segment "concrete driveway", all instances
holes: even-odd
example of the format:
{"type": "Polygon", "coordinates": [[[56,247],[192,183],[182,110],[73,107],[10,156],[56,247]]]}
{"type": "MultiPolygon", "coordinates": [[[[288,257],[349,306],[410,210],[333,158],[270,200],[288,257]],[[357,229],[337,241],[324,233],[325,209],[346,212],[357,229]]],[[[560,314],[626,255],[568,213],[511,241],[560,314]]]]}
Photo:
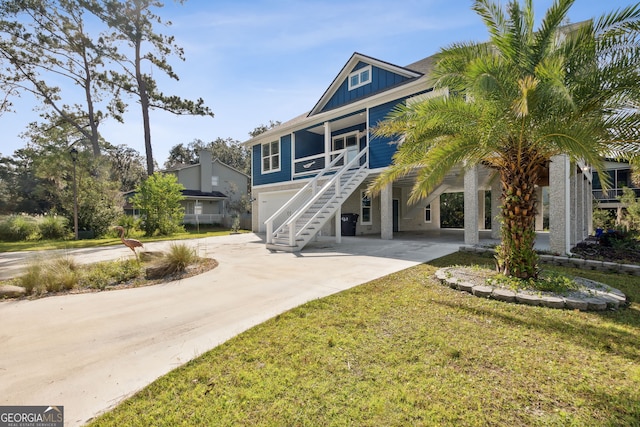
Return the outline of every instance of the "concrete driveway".
{"type": "MultiPolygon", "coordinates": [[[[326,239],[313,243],[300,254],[274,253],[267,251],[260,236],[253,233],[185,241],[196,248],[199,255],[216,258],[220,265],[215,269],[196,277],[155,286],[106,292],[49,297],[31,301],[0,301],[0,405],[63,405],[66,426],[82,425],[96,415],[109,409],[157,378],[234,336],[276,315],[310,300],[336,293],[371,280],[456,251],[461,243],[460,239],[447,236],[410,240],[381,241],[377,238],[345,237],[339,246],[326,239]]],[[[133,256],[125,247],[66,251],[80,262],[87,262],[133,256]]],[[[26,261],[21,256],[2,254],[1,265],[6,274],[26,261]]],[[[145,244],[148,250],[159,250],[168,243],[145,244]]]]}

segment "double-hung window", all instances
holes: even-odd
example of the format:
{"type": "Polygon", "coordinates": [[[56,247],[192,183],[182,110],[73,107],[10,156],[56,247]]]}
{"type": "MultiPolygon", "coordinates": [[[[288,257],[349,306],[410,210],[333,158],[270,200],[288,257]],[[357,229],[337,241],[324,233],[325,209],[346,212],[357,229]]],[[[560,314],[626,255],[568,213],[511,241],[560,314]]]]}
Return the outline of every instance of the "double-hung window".
{"type": "Polygon", "coordinates": [[[271,142],[262,144],[262,173],[272,172],[280,171],[280,145],[279,141],[275,141],[271,142]]]}
{"type": "Polygon", "coordinates": [[[425,213],[424,222],[427,223],[431,223],[431,206],[430,204],[425,207],[425,213]]]}
{"type": "Polygon", "coordinates": [[[352,90],[365,85],[371,83],[372,79],[372,68],[370,65],[360,69],[351,73],[348,78],[348,89],[352,90]]]}

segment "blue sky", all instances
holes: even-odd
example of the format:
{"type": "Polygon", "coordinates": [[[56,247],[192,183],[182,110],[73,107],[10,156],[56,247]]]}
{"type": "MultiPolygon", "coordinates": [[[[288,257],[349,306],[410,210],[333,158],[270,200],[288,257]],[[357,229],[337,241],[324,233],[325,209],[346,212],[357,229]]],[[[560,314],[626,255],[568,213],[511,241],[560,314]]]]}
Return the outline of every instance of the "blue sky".
{"type": "MultiPolygon", "coordinates": [[[[157,111],[151,113],[152,139],[155,160],[162,167],[172,146],[200,139],[207,142],[219,137],[244,141],[255,127],[271,120],[286,121],[312,108],[353,53],[357,52],[401,66],[407,65],[435,53],[442,47],[461,41],[483,41],[489,39],[481,19],[470,9],[472,0],[263,0],[188,0],[182,6],[167,0],[158,14],[173,24],[167,28],[157,28],[160,33],[175,35],[177,44],[184,48],[186,61],[172,60],[174,68],[180,78],[178,82],[162,78],[159,72],[153,73],[163,92],[193,99],[202,97],[215,114],[215,118],[177,116],[157,111]]],[[[0,128],[3,136],[0,151],[1,155],[9,155],[26,144],[18,135],[39,116],[31,111],[35,103],[27,94],[15,103],[18,112],[0,115],[0,128]]],[[[139,106],[132,101],[124,124],[105,122],[100,128],[102,135],[113,144],[125,144],[145,155],[139,106]]],[[[632,4],[624,0],[576,0],[569,16],[573,23],[632,4]]],[[[534,0],[538,20],[553,0],[534,0]]]]}

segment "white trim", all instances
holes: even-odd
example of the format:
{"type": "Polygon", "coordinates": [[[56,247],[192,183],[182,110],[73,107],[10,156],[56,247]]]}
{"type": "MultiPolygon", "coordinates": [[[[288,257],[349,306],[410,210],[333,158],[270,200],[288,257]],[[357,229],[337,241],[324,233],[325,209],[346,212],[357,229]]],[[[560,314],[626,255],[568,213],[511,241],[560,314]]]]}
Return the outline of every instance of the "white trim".
{"type": "Polygon", "coordinates": [[[368,66],[361,68],[350,73],[347,78],[348,84],[348,90],[350,91],[366,85],[372,83],[372,66],[368,64],[368,66]],[[367,73],[366,74],[367,78],[363,81],[363,74],[367,73]],[[357,81],[354,85],[353,79],[357,76],[357,81]]]}
{"type": "MultiPolygon", "coordinates": [[[[293,180],[288,181],[284,181],[273,183],[255,185],[251,188],[260,191],[274,187],[285,187],[292,186],[292,188],[301,188],[309,181],[315,177],[309,177],[307,178],[301,178],[293,180]]],[[[286,190],[281,191],[287,191],[286,190]]]]}
{"type": "Polygon", "coordinates": [[[363,210],[364,212],[365,207],[363,207],[363,200],[366,194],[366,190],[360,190],[360,196],[359,200],[360,210],[360,224],[363,225],[372,225],[373,221],[373,202],[371,196],[367,196],[369,200],[369,206],[366,208],[369,209],[369,221],[366,222],[362,219],[364,219],[363,210]]]}
{"type": "Polygon", "coordinates": [[[355,112],[384,104],[391,101],[407,97],[419,91],[427,90],[431,88],[426,82],[426,76],[407,83],[397,88],[385,91],[380,93],[331,110],[311,115],[301,120],[286,126],[281,126],[268,131],[252,139],[243,142],[242,145],[249,146],[257,145],[263,141],[271,139],[276,135],[286,135],[302,129],[306,129],[311,125],[319,125],[326,121],[330,121],[336,118],[344,116],[349,112],[355,112]]]}
{"type": "Polygon", "coordinates": [[[289,135],[291,135],[291,142],[290,165],[290,171],[292,179],[296,174],[295,171],[295,162],[296,142],[295,133],[293,132],[289,135]]]}
{"type": "Polygon", "coordinates": [[[428,223],[428,224],[432,223],[432,214],[431,203],[429,203],[424,209],[424,216],[423,214],[424,223],[428,223]],[[426,214],[428,210],[429,214],[429,220],[426,219],[426,214]]]}
{"type": "Polygon", "coordinates": [[[331,154],[335,154],[341,152],[348,147],[346,143],[347,138],[354,136],[357,143],[353,144],[359,148],[359,140],[358,136],[361,132],[356,130],[357,131],[352,131],[336,135],[331,138],[331,145],[330,150],[331,154]],[[335,149],[335,141],[339,139],[344,139],[344,146],[339,149],[335,149]]]}
{"type": "Polygon", "coordinates": [[[439,88],[441,89],[436,89],[429,92],[407,98],[406,103],[409,106],[418,103],[426,101],[426,100],[441,97],[445,97],[445,98],[449,96],[449,92],[448,88],[439,88]]]}
{"type": "Polygon", "coordinates": [[[281,171],[282,160],[281,137],[276,140],[267,142],[261,144],[260,152],[261,154],[260,160],[261,168],[261,174],[263,175],[277,172],[281,171]],[[278,156],[278,167],[276,168],[273,167],[273,160],[276,156],[276,154],[272,154],[270,150],[269,157],[270,168],[267,170],[264,169],[264,161],[266,157],[264,155],[264,146],[268,145],[270,148],[273,143],[277,143],[278,149],[277,158],[278,156]]]}

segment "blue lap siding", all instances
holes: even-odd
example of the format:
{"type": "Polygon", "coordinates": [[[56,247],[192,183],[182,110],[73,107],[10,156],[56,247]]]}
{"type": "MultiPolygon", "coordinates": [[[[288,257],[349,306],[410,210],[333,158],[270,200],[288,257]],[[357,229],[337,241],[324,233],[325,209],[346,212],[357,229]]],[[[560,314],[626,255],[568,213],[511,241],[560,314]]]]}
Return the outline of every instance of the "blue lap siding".
{"type": "MultiPolygon", "coordinates": [[[[392,162],[392,157],[397,148],[397,144],[391,143],[397,138],[383,137],[372,137],[370,140],[369,154],[370,153],[369,165],[370,169],[380,168],[389,166],[392,162]]],[[[369,118],[371,127],[375,127],[377,123],[385,119],[395,106],[404,101],[402,98],[391,102],[370,108],[369,118]]]]}
{"type": "Polygon", "coordinates": [[[291,180],[291,139],[292,141],[291,135],[285,135],[280,138],[280,170],[276,172],[262,173],[262,158],[261,145],[259,144],[252,147],[252,168],[253,184],[254,186],[289,181],[291,180]]]}

